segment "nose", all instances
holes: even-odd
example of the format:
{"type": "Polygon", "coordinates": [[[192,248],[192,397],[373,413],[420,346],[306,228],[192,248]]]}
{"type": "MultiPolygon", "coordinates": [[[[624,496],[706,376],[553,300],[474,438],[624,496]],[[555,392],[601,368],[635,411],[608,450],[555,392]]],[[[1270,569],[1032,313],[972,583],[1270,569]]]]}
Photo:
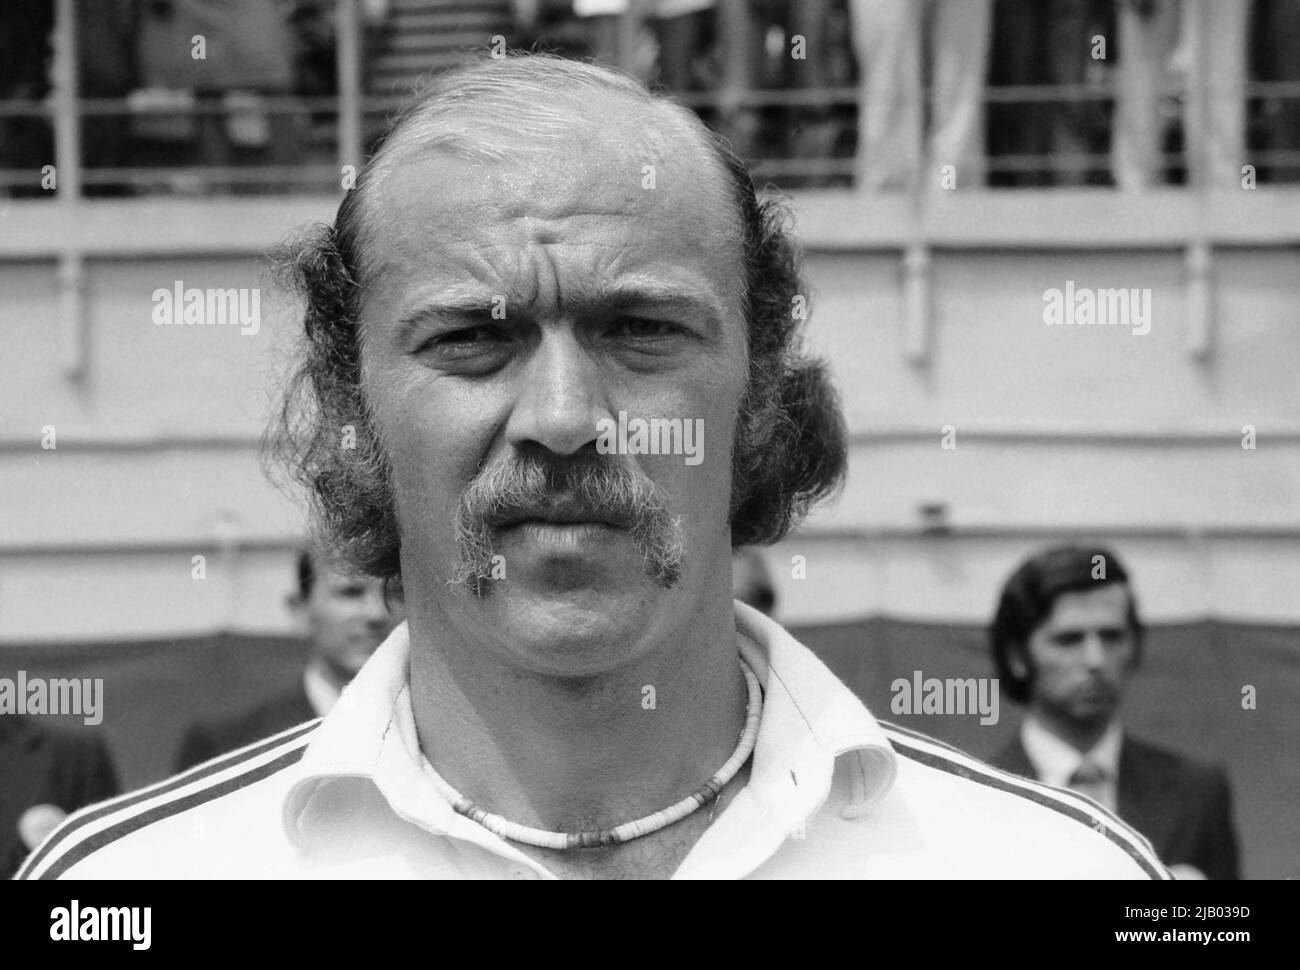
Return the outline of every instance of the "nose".
{"type": "Polygon", "coordinates": [[[539,445],[558,455],[573,455],[598,438],[597,422],[609,414],[604,405],[598,364],[582,346],[570,327],[544,331],[537,348],[528,361],[521,376],[522,390],[507,425],[506,437],[517,449],[539,445]]]}
{"type": "Polygon", "coordinates": [[[1084,663],[1089,670],[1097,670],[1104,667],[1107,659],[1106,648],[1100,635],[1093,631],[1085,636],[1083,647],[1084,663]]]}
{"type": "Polygon", "coordinates": [[[366,623],[372,626],[382,626],[390,623],[390,614],[385,600],[383,583],[372,583],[369,587],[363,599],[362,608],[366,623]]]}

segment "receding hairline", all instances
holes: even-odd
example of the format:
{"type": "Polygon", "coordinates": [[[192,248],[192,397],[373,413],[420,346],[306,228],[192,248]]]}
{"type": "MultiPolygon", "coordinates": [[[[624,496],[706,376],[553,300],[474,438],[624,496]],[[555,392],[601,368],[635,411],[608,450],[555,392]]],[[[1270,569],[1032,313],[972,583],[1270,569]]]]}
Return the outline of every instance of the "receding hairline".
{"type": "MultiPolygon", "coordinates": [[[[729,172],[715,136],[693,111],[668,98],[654,94],[637,80],[613,69],[546,55],[520,55],[499,59],[483,59],[436,76],[417,92],[416,100],[395,121],[383,143],[367,165],[348,200],[353,203],[357,231],[356,248],[362,277],[369,275],[363,254],[371,251],[377,229],[367,218],[387,177],[399,161],[417,154],[442,153],[476,162],[516,163],[532,151],[541,155],[601,121],[592,113],[592,95],[623,100],[642,109],[636,120],[648,164],[663,159],[672,140],[679,137],[699,152],[718,180],[724,206],[739,231],[742,220],[737,204],[734,176],[729,172]]],[[[625,116],[609,119],[623,131],[634,122],[625,116]]]]}

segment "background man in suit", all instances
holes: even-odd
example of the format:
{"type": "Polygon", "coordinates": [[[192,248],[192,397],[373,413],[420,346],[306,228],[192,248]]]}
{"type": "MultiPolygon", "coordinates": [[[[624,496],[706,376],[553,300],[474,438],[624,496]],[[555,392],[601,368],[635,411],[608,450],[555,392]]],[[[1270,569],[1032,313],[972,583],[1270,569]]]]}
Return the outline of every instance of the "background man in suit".
{"type": "Polygon", "coordinates": [[[1117,715],[1126,681],[1140,661],[1143,633],[1128,575],[1109,549],[1065,546],[1048,549],[1023,563],[1005,584],[990,631],[991,647],[1001,681],[1012,699],[1029,707],[1018,738],[991,761],[994,765],[1058,787],[1067,787],[1096,799],[1149,838],[1161,859],[1183,878],[1238,878],[1237,842],[1232,823],[1229,784],[1223,770],[1138,740],[1123,732],[1117,715]]]}
{"type": "Polygon", "coordinates": [[[304,549],[297,558],[297,591],[288,598],[288,606],[312,643],[311,656],[298,687],[237,716],[191,727],[182,742],[176,768],[180,771],[328,713],[347,684],[397,623],[385,600],[382,581],[339,572],[304,549]]]}
{"type": "Polygon", "coordinates": [[[101,737],[48,729],[27,716],[0,716],[0,835],[0,879],[10,879],[23,860],[66,815],[81,808],[117,795],[120,790],[107,746],[101,737]]]}

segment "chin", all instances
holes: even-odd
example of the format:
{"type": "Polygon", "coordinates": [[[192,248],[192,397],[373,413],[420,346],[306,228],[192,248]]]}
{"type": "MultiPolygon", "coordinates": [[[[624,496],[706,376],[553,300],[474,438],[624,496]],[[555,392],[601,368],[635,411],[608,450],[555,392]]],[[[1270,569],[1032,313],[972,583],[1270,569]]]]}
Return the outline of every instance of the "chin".
{"type": "Polygon", "coordinates": [[[531,595],[529,591],[512,590],[510,595],[494,595],[492,605],[506,648],[528,667],[548,673],[577,676],[598,674],[618,667],[639,654],[639,645],[647,641],[655,627],[654,616],[655,598],[638,589],[614,596],[590,588],[557,594],[531,595]]]}
{"type": "Polygon", "coordinates": [[[1071,711],[1072,719],[1077,723],[1083,726],[1092,727],[1105,726],[1113,717],[1116,710],[1116,705],[1108,702],[1103,704],[1097,703],[1081,703],[1074,705],[1071,711]]]}

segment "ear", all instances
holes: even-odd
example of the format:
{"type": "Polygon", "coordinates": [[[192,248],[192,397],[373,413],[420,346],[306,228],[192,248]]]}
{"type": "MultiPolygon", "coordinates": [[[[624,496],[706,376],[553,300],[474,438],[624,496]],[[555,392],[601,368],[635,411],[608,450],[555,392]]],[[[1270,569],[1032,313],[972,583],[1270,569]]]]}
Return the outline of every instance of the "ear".
{"type": "Polygon", "coordinates": [[[307,628],[307,601],[299,592],[295,591],[286,595],[284,599],[285,607],[292,620],[292,625],[299,630],[305,632],[307,628]]]}
{"type": "Polygon", "coordinates": [[[1023,681],[1027,681],[1029,676],[1028,666],[1024,656],[1024,648],[1016,645],[1007,651],[1007,667],[1016,678],[1023,681]]]}

